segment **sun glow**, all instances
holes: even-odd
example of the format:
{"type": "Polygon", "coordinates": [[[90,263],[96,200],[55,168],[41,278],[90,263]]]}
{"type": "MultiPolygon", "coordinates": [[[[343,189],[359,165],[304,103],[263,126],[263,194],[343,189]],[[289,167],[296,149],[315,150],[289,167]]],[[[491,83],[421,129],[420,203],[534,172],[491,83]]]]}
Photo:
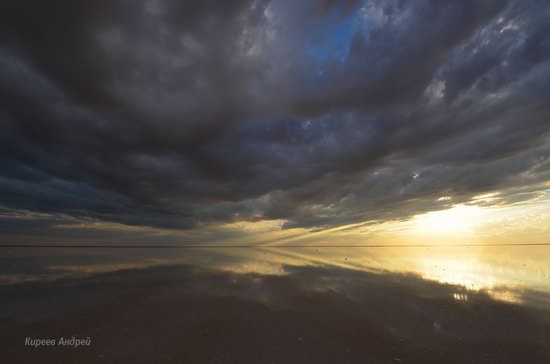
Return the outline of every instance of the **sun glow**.
{"type": "Polygon", "coordinates": [[[414,231],[420,235],[437,236],[469,236],[473,235],[475,230],[482,222],[485,214],[482,208],[475,206],[458,205],[446,210],[431,212],[415,216],[412,222],[414,231]]]}

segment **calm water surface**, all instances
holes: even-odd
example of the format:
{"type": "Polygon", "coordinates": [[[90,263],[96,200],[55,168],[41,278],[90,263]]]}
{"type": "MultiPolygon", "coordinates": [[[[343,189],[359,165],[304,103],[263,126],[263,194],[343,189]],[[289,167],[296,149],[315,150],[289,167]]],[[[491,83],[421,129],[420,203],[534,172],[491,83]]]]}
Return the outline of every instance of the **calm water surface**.
{"type": "Polygon", "coordinates": [[[550,363],[550,246],[470,247],[345,248],[261,248],[135,249],[3,248],[0,252],[0,358],[7,363],[93,363],[97,362],[130,363],[308,363],[550,363]],[[77,348],[59,346],[41,347],[24,346],[26,338],[89,338],[91,345],[77,348]]]}

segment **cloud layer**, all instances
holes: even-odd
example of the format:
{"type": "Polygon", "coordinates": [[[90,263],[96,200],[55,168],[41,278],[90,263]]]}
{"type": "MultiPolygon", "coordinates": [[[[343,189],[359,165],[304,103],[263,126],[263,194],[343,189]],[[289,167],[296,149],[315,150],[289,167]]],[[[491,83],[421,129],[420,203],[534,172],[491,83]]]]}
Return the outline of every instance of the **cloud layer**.
{"type": "Polygon", "coordinates": [[[206,224],[246,220],[283,219],[286,227],[327,227],[356,222],[401,219],[420,213],[470,201],[482,193],[499,192],[488,204],[507,204],[534,198],[550,186],[550,7],[547,1],[452,0],[440,1],[219,1],[183,2],[174,0],[21,2],[8,0],[0,4],[0,204],[16,215],[22,211],[158,227],[190,228],[206,224]]]}

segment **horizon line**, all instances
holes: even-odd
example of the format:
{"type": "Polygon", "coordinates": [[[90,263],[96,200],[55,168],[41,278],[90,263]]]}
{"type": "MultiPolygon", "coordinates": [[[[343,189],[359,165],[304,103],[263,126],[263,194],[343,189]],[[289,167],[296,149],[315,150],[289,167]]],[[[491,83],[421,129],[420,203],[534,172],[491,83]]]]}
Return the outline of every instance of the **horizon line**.
{"type": "Polygon", "coordinates": [[[196,245],[177,245],[173,244],[167,245],[166,244],[160,245],[99,245],[95,244],[91,245],[67,245],[53,244],[55,245],[25,244],[18,245],[12,244],[0,244],[0,248],[92,248],[125,249],[201,249],[213,248],[215,249],[224,248],[312,248],[396,248],[400,247],[404,248],[459,247],[494,247],[517,246],[550,246],[550,243],[510,243],[506,244],[446,244],[442,245],[428,244],[392,244],[386,245],[382,244],[354,245],[196,245]]]}

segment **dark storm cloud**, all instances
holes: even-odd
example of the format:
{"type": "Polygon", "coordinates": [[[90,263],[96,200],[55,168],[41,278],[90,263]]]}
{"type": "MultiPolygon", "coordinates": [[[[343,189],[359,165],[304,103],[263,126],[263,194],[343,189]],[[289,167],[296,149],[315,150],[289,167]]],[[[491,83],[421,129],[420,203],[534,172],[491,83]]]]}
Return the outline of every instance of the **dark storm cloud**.
{"type": "Polygon", "coordinates": [[[188,228],[207,223],[243,220],[284,219],[287,227],[323,227],[355,222],[406,218],[421,212],[471,202],[475,195],[499,191],[499,205],[537,197],[549,182],[550,80],[550,8],[546,1],[219,1],[184,2],[167,0],[121,1],[3,2],[0,6],[0,164],[0,202],[4,208],[139,225],[188,228]]]}

